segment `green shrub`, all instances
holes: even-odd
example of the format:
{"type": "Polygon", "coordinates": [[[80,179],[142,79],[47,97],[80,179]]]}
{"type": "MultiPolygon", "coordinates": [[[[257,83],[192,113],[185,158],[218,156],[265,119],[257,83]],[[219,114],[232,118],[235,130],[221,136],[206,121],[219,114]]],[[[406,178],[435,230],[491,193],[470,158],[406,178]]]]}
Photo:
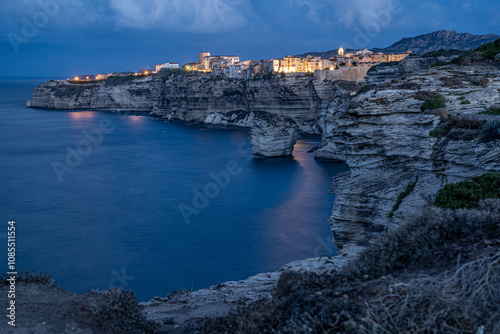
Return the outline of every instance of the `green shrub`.
{"type": "Polygon", "coordinates": [[[493,140],[500,139],[500,122],[497,120],[493,120],[485,123],[483,127],[480,140],[483,142],[488,142],[493,140]]]}
{"type": "Polygon", "coordinates": [[[438,67],[446,65],[450,64],[449,63],[444,61],[438,60],[437,62],[430,66],[433,67],[438,67]]]}
{"type": "MultiPolygon", "coordinates": [[[[28,283],[35,283],[47,286],[54,286],[55,282],[52,277],[52,276],[47,273],[41,273],[34,271],[25,271],[21,268],[19,273],[15,276],[15,280],[18,284],[19,282],[28,283]]],[[[0,274],[0,280],[6,285],[10,285],[9,281],[6,280],[13,276],[5,274],[0,274]]]]}
{"type": "Polygon", "coordinates": [[[465,57],[465,55],[464,55],[457,57],[453,58],[450,62],[452,64],[460,64],[465,57]]]}
{"type": "Polygon", "coordinates": [[[424,57],[444,57],[457,56],[462,54],[465,52],[460,50],[452,49],[451,50],[439,49],[441,50],[428,52],[422,55],[424,57]]]}
{"type": "Polygon", "coordinates": [[[469,65],[476,62],[486,59],[495,59],[495,56],[500,53],[500,39],[497,39],[496,41],[488,43],[482,45],[478,48],[474,50],[469,51],[465,54],[461,56],[452,59],[450,63],[452,64],[469,65]]]}
{"type": "Polygon", "coordinates": [[[488,78],[480,77],[470,77],[469,80],[473,85],[480,86],[486,86],[489,84],[489,80],[488,78]]]}
{"type": "Polygon", "coordinates": [[[436,128],[430,131],[429,134],[431,136],[437,138],[439,138],[447,134],[447,132],[444,128],[440,127],[436,127],[436,128]]]}
{"type": "Polygon", "coordinates": [[[480,113],[480,114],[489,115],[500,115],[500,107],[498,106],[492,106],[487,110],[480,113]]]}
{"type": "Polygon", "coordinates": [[[467,105],[472,103],[468,100],[465,100],[460,103],[463,105],[467,105]]]}
{"type": "Polygon", "coordinates": [[[490,133],[497,133],[499,128],[500,128],[500,122],[496,120],[492,120],[494,121],[490,121],[484,124],[483,128],[483,132],[490,133]]]}
{"type": "Polygon", "coordinates": [[[500,39],[495,40],[495,41],[481,45],[477,50],[481,52],[485,58],[489,59],[493,59],[496,55],[500,53],[500,39]]]}
{"type": "MultiPolygon", "coordinates": [[[[446,136],[449,140],[473,140],[477,138],[481,138],[483,132],[483,128],[487,121],[476,117],[466,116],[451,116],[447,121],[443,123],[438,127],[430,131],[429,135],[433,137],[438,138],[446,136]]],[[[435,111],[446,110],[444,109],[438,109],[435,111]]],[[[486,141],[492,140],[489,137],[486,141]]],[[[433,112],[434,114],[438,113],[433,112]]]]}
{"type": "Polygon", "coordinates": [[[404,199],[412,192],[416,185],[418,181],[418,177],[416,177],[415,180],[410,182],[402,193],[400,193],[391,211],[387,216],[388,218],[392,218],[393,214],[399,209],[399,207],[404,199]]]}
{"type": "Polygon", "coordinates": [[[476,208],[480,200],[492,198],[500,198],[500,173],[487,173],[480,176],[476,176],[471,180],[465,180],[458,183],[450,183],[441,189],[435,201],[434,205],[443,208],[449,208],[453,209],[464,208],[476,208]]]}
{"type": "Polygon", "coordinates": [[[421,106],[421,110],[424,111],[428,109],[435,109],[444,108],[446,107],[446,103],[445,98],[441,95],[438,96],[433,98],[429,98],[425,100],[424,104],[421,106]]]}
{"type": "Polygon", "coordinates": [[[423,214],[399,229],[388,233],[360,254],[356,260],[348,264],[344,269],[344,274],[353,278],[362,278],[366,275],[370,278],[376,278],[405,268],[412,262],[432,253],[433,249],[448,243],[456,242],[459,238],[470,237],[475,233],[479,234],[483,231],[495,238],[500,229],[499,200],[485,200],[476,205],[480,210],[455,210],[432,207],[425,210],[423,214]]]}

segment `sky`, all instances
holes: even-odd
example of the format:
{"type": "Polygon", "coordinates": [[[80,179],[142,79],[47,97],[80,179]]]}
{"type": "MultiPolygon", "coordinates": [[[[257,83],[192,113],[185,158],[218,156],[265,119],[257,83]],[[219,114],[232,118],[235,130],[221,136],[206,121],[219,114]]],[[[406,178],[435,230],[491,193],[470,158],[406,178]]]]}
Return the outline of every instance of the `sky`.
{"type": "Polygon", "coordinates": [[[339,48],[386,47],[401,39],[443,29],[476,34],[500,33],[500,1],[494,0],[228,0],[0,0],[0,77],[31,77],[64,78],[78,75],[141,70],[165,62],[177,62],[181,64],[197,61],[198,52],[207,51],[213,54],[232,54],[240,56],[241,60],[275,58],[312,51],[325,51],[339,48]]]}

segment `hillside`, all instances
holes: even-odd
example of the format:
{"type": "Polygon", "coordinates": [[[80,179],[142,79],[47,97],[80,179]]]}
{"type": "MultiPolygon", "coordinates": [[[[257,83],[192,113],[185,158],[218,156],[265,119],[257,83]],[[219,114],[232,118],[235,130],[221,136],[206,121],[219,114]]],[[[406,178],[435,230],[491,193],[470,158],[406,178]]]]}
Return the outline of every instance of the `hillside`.
{"type": "Polygon", "coordinates": [[[401,53],[410,50],[417,54],[424,54],[428,52],[437,51],[441,49],[449,50],[453,49],[457,50],[466,51],[474,49],[485,43],[488,43],[500,38],[500,36],[495,34],[479,35],[475,35],[468,33],[458,33],[455,31],[450,31],[443,30],[414,37],[403,38],[403,39],[386,48],[380,49],[376,48],[371,51],[375,52],[394,53],[401,53]]]}
{"type": "MultiPolygon", "coordinates": [[[[393,53],[402,53],[410,50],[417,54],[422,54],[442,49],[449,50],[453,49],[458,50],[465,51],[474,49],[478,47],[482,44],[491,42],[499,38],[500,36],[495,34],[479,35],[475,35],[468,33],[458,33],[455,31],[450,31],[443,30],[412,37],[404,38],[388,47],[384,48],[374,48],[370,50],[374,52],[393,53]]],[[[338,54],[338,49],[321,52],[308,52],[298,56],[305,56],[309,55],[320,56],[324,58],[329,58],[338,54]]],[[[346,52],[350,52],[354,50],[346,50],[346,52]]]]}

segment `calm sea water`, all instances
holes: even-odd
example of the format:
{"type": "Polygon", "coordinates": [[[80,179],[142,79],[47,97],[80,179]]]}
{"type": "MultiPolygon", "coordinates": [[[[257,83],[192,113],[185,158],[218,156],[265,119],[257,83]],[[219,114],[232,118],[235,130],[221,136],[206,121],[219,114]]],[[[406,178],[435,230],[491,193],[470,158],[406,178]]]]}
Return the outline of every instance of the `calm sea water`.
{"type": "MultiPolygon", "coordinates": [[[[15,219],[17,226],[17,266],[25,269],[51,273],[59,286],[72,292],[81,292],[118,286],[134,290],[141,301],[182,289],[198,289],[229,280],[240,280],[261,272],[276,270],[290,261],[334,252],[327,222],[335,198],[328,192],[332,177],[348,168],[342,164],[316,162],[308,150],[318,144],[319,138],[304,138],[298,141],[293,158],[255,159],[251,155],[248,132],[238,129],[218,129],[169,123],[149,117],[87,111],[54,111],[25,109],[25,103],[40,80],[0,80],[0,227],[1,250],[6,248],[7,221],[15,219]],[[68,149],[82,152],[81,161],[74,156],[66,163],[68,149]],[[216,188],[212,175],[226,175],[216,188]],[[95,144],[89,145],[85,132],[95,135],[95,144]],[[180,205],[191,213],[186,220],[181,213],[180,205]],[[200,198],[195,195],[206,190],[210,198],[200,198]],[[228,165],[233,173],[229,181],[226,174],[228,165]],[[58,168],[60,178],[55,174],[54,165],[58,168]]],[[[3,255],[3,272],[7,271],[7,253],[3,255]]]]}

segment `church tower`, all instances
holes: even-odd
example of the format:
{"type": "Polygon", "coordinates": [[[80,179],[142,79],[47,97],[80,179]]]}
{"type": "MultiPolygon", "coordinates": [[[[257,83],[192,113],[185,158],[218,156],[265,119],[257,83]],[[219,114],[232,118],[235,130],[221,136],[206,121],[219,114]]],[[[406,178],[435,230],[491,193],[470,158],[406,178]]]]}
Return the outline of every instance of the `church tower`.
{"type": "Polygon", "coordinates": [[[338,55],[340,56],[344,56],[345,51],[341,46],[338,50],[338,55]]]}

